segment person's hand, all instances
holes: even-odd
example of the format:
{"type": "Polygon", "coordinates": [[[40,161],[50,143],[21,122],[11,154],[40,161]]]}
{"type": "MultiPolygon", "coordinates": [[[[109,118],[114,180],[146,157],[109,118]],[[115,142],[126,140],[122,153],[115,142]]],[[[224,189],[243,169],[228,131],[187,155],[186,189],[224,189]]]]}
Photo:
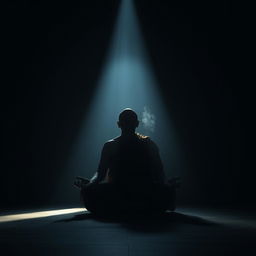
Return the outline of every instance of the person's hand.
{"type": "Polygon", "coordinates": [[[76,177],[74,182],[74,186],[80,189],[81,189],[87,185],[90,181],[91,180],[87,179],[77,176],[79,177],[76,177]]]}

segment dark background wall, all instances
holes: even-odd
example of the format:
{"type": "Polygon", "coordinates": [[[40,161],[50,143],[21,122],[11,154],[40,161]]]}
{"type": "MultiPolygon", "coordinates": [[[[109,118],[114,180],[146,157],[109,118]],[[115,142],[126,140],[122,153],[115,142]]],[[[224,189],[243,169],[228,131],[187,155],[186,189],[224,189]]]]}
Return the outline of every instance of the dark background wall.
{"type": "MultiPolygon", "coordinates": [[[[47,205],[52,199],[58,179],[62,172],[73,140],[90,103],[109,45],[118,9],[119,0],[95,0],[93,1],[36,1],[18,1],[10,3],[4,10],[4,27],[2,32],[3,44],[3,58],[4,66],[2,79],[3,91],[3,146],[4,152],[1,170],[1,208],[12,207],[47,205]]],[[[172,120],[178,132],[184,157],[183,186],[180,192],[180,202],[187,203],[214,204],[226,204],[251,203],[255,192],[252,181],[256,174],[242,168],[242,162],[240,122],[241,99],[245,89],[239,84],[237,72],[240,66],[239,51],[242,41],[237,28],[238,19],[236,9],[230,1],[155,1],[137,0],[136,6],[145,42],[160,85],[160,90],[172,120]]]]}

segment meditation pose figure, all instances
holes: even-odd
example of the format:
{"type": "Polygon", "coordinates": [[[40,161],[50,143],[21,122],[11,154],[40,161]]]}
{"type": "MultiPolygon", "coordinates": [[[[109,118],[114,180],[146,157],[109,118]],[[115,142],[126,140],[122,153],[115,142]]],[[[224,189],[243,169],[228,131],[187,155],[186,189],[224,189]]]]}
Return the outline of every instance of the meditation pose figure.
{"type": "Polygon", "coordinates": [[[169,210],[175,210],[175,199],[176,195],[177,179],[167,180],[164,172],[162,163],[157,145],[147,136],[141,135],[135,132],[139,124],[137,114],[131,109],[126,108],[120,114],[117,124],[121,131],[121,135],[106,142],[103,147],[97,172],[90,180],[85,178],[77,177],[74,184],[80,189],[83,202],[87,210],[95,214],[104,216],[111,215],[133,213],[160,213],[169,210]]]}

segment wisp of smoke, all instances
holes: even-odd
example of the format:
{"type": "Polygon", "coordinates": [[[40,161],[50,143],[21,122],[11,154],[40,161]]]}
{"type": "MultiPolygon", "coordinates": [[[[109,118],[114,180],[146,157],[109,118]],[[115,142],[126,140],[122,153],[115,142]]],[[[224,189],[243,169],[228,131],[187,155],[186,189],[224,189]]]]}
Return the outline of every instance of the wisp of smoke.
{"type": "Polygon", "coordinates": [[[143,127],[147,130],[152,131],[150,132],[154,132],[155,126],[155,115],[149,111],[149,109],[145,106],[143,111],[142,114],[142,121],[143,127]]]}

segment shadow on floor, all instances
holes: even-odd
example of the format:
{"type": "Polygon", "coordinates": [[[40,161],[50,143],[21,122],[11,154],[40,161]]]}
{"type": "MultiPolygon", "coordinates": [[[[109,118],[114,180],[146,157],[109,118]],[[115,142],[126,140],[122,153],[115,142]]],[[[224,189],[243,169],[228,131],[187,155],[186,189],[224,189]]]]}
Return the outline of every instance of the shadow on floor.
{"type": "Polygon", "coordinates": [[[173,230],[179,226],[183,224],[190,225],[208,225],[206,226],[215,225],[220,225],[215,222],[210,221],[201,217],[175,212],[166,212],[161,214],[155,215],[129,215],[125,216],[105,217],[100,217],[93,214],[89,212],[85,213],[76,215],[71,218],[62,219],[55,222],[69,222],[76,221],[95,220],[100,222],[111,223],[118,223],[122,226],[128,229],[132,229],[133,231],[146,232],[164,232],[173,230]]]}

